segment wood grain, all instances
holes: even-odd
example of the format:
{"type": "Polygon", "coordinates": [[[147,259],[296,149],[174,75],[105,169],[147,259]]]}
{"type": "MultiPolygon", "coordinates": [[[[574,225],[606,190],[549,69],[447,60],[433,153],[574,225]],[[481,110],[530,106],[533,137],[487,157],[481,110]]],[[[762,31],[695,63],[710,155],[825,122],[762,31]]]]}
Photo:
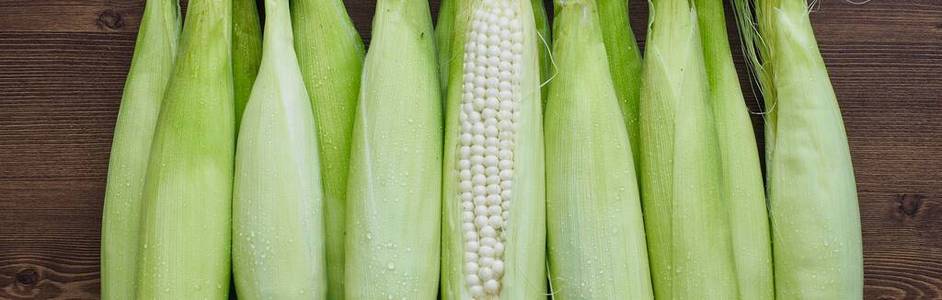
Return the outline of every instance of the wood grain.
{"type": "Polygon", "coordinates": [[[0,4],[0,10],[3,18],[2,22],[4,31],[29,31],[64,32],[135,32],[139,24],[144,2],[140,1],[120,1],[98,0],[73,1],[63,0],[45,0],[41,1],[25,0],[2,0],[0,4]]]}
{"type": "MultiPolygon", "coordinates": [[[[143,5],[141,0],[0,0],[0,299],[97,299],[99,291],[99,242],[102,199],[113,127],[143,5]]],[[[939,0],[875,0],[859,6],[843,0],[819,0],[811,18],[843,111],[857,176],[864,239],[866,299],[942,299],[942,118],[942,8],[939,0]]],[[[375,0],[346,0],[348,10],[367,42],[375,0]]],[[[643,46],[648,5],[643,1],[630,1],[631,23],[643,46]]],[[[747,88],[747,100],[753,112],[761,110],[747,88]]],[[[739,72],[745,75],[740,54],[734,50],[739,72]]],[[[761,117],[754,115],[758,133],[761,137],[761,117]]],[[[437,1],[432,1],[433,17],[437,14],[437,1]]]]}

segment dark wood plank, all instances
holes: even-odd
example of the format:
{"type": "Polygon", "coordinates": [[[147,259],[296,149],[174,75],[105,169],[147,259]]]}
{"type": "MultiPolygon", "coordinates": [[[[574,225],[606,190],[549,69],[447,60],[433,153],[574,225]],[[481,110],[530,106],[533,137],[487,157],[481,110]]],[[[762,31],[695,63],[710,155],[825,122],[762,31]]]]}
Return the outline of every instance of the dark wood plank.
{"type": "Polygon", "coordinates": [[[132,0],[117,1],[109,0],[86,0],[82,1],[52,0],[35,1],[31,0],[1,0],[0,5],[0,11],[3,15],[0,19],[0,30],[7,31],[76,32],[135,32],[139,24],[144,2],[132,0]]]}
{"type": "MultiPolygon", "coordinates": [[[[24,205],[23,208],[5,209],[3,214],[4,218],[0,226],[6,227],[0,234],[1,253],[0,258],[0,298],[7,299],[97,299],[99,294],[99,258],[98,251],[100,212],[98,207],[87,209],[51,208],[35,208],[24,205]],[[10,215],[23,217],[10,219],[10,215]]],[[[54,186],[54,184],[45,183],[40,186],[54,186]]]]}
{"type": "Polygon", "coordinates": [[[98,259],[101,204],[114,119],[133,45],[134,33],[82,33],[13,32],[0,34],[0,90],[0,299],[45,299],[52,298],[97,299],[99,282],[98,259]]]}
{"type": "MultiPolygon", "coordinates": [[[[0,0],[0,299],[93,299],[98,297],[100,214],[113,126],[143,4],[142,0],[31,0],[0,0]]],[[[937,117],[942,115],[942,2],[930,0],[872,1],[860,6],[841,0],[819,0],[811,19],[844,113],[857,176],[864,239],[866,299],[942,299],[942,121],[937,117]]],[[[367,42],[375,0],[345,0],[352,17],[367,42]]],[[[647,15],[646,1],[632,0],[630,6],[632,28],[643,45],[647,15]]],[[[753,112],[761,110],[747,88],[747,100],[753,112]]],[[[734,51],[740,75],[746,75],[740,54],[734,51]]],[[[761,136],[761,116],[753,116],[761,136]]],[[[437,1],[432,1],[433,17],[437,16],[437,1]]]]}
{"type": "Polygon", "coordinates": [[[942,42],[942,13],[942,2],[935,0],[864,1],[850,0],[818,0],[812,14],[812,20],[815,26],[815,31],[819,41],[838,42],[855,42],[860,43],[871,42],[884,43],[921,44],[942,42]],[[866,4],[852,4],[852,2],[866,2],[866,4]]]}

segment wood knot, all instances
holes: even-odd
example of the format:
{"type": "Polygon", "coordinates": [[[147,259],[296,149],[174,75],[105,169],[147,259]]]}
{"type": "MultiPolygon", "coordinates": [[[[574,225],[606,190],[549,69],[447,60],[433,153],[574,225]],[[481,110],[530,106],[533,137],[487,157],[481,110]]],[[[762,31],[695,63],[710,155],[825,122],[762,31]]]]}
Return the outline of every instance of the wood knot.
{"type": "Polygon", "coordinates": [[[125,24],[124,17],[120,13],[113,9],[107,9],[99,13],[97,21],[99,28],[105,29],[116,30],[122,28],[125,24]]]}
{"type": "Polygon", "coordinates": [[[25,269],[20,271],[15,275],[15,279],[17,283],[24,285],[33,285],[37,283],[39,279],[39,274],[33,269],[25,269]]]}
{"type": "Polygon", "coordinates": [[[915,217],[918,213],[924,202],[925,196],[918,194],[899,194],[896,198],[896,208],[899,215],[911,218],[915,217]]]}

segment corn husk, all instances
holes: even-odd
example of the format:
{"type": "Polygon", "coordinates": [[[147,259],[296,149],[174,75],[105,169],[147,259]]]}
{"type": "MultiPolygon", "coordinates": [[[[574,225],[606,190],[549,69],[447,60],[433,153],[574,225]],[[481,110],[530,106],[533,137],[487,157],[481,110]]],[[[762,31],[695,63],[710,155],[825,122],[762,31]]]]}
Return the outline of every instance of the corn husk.
{"type": "Polygon", "coordinates": [[[305,85],[313,107],[318,138],[320,164],[323,184],[326,224],[328,299],[344,299],[344,246],[346,196],[351,142],[354,119],[360,87],[360,75],[363,65],[364,47],[359,35],[340,0],[290,0],[294,34],[294,43],[305,85]]]}
{"type": "Polygon", "coordinates": [[[697,12],[692,2],[685,0],[653,0],[651,8],[651,17],[646,44],[640,108],[641,160],[641,185],[644,216],[653,284],[656,298],[673,299],[736,299],[738,291],[728,214],[728,204],[722,196],[722,178],[719,147],[710,104],[710,94],[697,20],[697,12]]]}
{"type": "Polygon", "coordinates": [[[451,62],[456,57],[453,57],[451,48],[453,41],[454,34],[453,34],[456,10],[462,0],[440,0],[439,13],[435,27],[436,48],[437,52],[439,76],[439,81],[443,94],[447,92],[449,69],[451,62]]]}
{"type": "Polygon", "coordinates": [[[232,0],[233,25],[232,42],[232,50],[233,80],[235,104],[236,129],[238,130],[242,115],[250,96],[253,85],[257,75],[262,55],[262,34],[259,19],[257,4],[255,0],[232,0]]]}
{"type": "Polygon", "coordinates": [[[110,158],[102,224],[101,253],[101,298],[106,299],[130,299],[134,297],[137,272],[139,234],[144,183],[153,135],[165,89],[172,72],[181,24],[179,6],[176,1],[147,1],[119,111],[110,158]]]}
{"type": "Polygon", "coordinates": [[[551,84],[545,125],[547,163],[546,167],[548,248],[552,296],[556,299],[653,299],[639,193],[628,134],[619,107],[619,99],[608,70],[606,55],[601,28],[593,0],[556,0],[554,56],[560,72],[551,84]]]}
{"type": "Polygon", "coordinates": [[[144,189],[137,299],[225,299],[228,295],[230,271],[230,224],[234,145],[234,108],[231,57],[231,1],[190,1],[186,22],[182,31],[180,51],[164,97],[153,140],[144,189]]]}
{"type": "Polygon", "coordinates": [[[379,0],[374,18],[372,41],[364,63],[361,91],[355,120],[348,187],[348,199],[345,274],[345,296],[350,299],[435,299],[438,293],[439,256],[440,248],[442,117],[433,31],[427,2],[419,0],[379,0]]]}
{"type": "Polygon", "coordinates": [[[720,192],[727,202],[739,293],[740,299],[774,299],[769,223],[758,153],[754,133],[733,62],[727,37],[722,0],[696,0],[706,67],[711,93],[711,105],[715,122],[721,158],[723,183],[720,192]]]}
{"type": "Polygon", "coordinates": [[[307,95],[294,49],[288,0],[267,0],[265,8],[268,19],[265,26],[264,51],[259,73],[245,112],[239,135],[236,157],[233,203],[233,262],[235,283],[240,299],[276,299],[305,298],[324,299],[327,294],[327,282],[324,229],[323,198],[317,149],[317,138],[310,101],[307,95]]]}
{"type": "Polygon", "coordinates": [[[642,61],[641,53],[629,23],[627,1],[623,0],[597,0],[599,18],[608,59],[609,69],[619,103],[627,129],[634,161],[638,162],[640,158],[640,153],[638,145],[640,141],[639,132],[639,105],[642,61]]]}
{"type": "Polygon", "coordinates": [[[542,106],[544,110],[547,107],[548,83],[557,70],[553,63],[551,56],[551,50],[553,43],[553,37],[551,31],[551,25],[549,22],[546,9],[542,0],[531,0],[533,15],[536,27],[537,38],[535,39],[537,44],[539,59],[542,106]]]}
{"type": "Polygon", "coordinates": [[[772,232],[775,295],[780,299],[861,299],[863,295],[863,269],[860,220],[855,180],[847,138],[837,100],[832,87],[809,20],[807,3],[802,0],[737,0],[735,6],[747,56],[759,84],[766,105],[765,126],[767,177],[767,191],[772,232]]]}

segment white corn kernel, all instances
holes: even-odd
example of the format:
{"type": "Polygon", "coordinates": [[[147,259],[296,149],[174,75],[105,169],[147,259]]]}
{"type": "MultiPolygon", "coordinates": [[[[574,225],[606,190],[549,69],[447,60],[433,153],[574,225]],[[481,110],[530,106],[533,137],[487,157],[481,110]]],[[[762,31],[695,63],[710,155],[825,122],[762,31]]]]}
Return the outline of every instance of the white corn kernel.
{"type": "Polygon", "coordinates": [[[523,31],[518,9],[513,3],[503,0],[484,0],[482,5],[473,13],[465,47],[462,100],[459,121],[461,125],[458,165],[460,198],[464,209],[462,229],[465,237],[465,273],[468,289],[474,299],[494,299],[500,295],[500,281],[504,270],[503,255],[503,230],[507,227],[513,186],[516,123],[519,115],[518,107],[521,97],[519,91],[523,31]]]}

